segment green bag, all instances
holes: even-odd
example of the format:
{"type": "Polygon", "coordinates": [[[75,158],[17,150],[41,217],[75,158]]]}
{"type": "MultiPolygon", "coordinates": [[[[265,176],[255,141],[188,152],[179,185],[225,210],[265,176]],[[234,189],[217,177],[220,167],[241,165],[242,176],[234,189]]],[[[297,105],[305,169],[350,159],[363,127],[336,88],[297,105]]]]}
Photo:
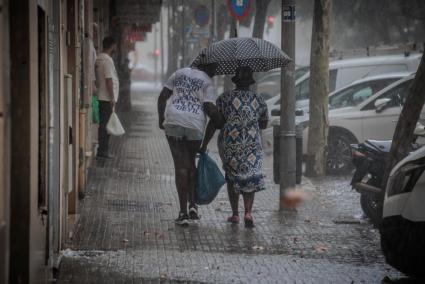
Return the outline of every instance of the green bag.
{"type": "Polygon", "coordinates": [[[98,123],[100,122],[99,107],[99,102],[97,96],[92,96],[92,119],[93,123],[98,123]]]}

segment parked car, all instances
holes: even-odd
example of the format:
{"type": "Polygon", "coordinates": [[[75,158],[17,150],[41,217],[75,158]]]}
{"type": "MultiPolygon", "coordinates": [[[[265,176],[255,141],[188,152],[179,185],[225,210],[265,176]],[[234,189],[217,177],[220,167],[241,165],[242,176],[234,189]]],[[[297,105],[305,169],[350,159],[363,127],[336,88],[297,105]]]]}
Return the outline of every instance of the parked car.
{"type": "MultiPolygon", "coordinates": [[[[363,142],[367,139],[388,140],[392,138],[398,118],[410,85],[414,77],[414,73],[393,83],[383,89],[360,102],[359,104],[329,110],[328,161],[327,169],[330,174],[344,173],[351,169],[351,155],[350,144],[354,144],[363,142]]],[[[303,154],[307,153],[308,131],[308,126],[309,116],[306,114],[296,122],[303,128],[303,154]]],[[[272,131],[267,129],[262,133],[267,146],[267,140],[272,140],[272,131]]],[[[275,120],[272,124],[278,124],[280,120],[275,120]]],[[[330,98],[330,102],[334,101],[332,97],[339,94],[335,94],[330,98]]],[[[420,117],[425,119],[425,113],[420,117]]]]}
{"type": "MultiPolygon", "coordinates": [[[[330,93],[329,98],[329,108],[332,109],[356,105],[363,101],[370,96],[380,90],[392,83],[413,73],[411,72],[399,72],[395,73],[390,73],[367,77],[356,81],[336,91],[330,93]]],[[[280,96],[279,99],[273,98],[266,101],[270,116],[272,110],[277,108],[280,109],[280,96]]],[[[306,105],[304,106],[297,106],[297,109],[302,109],[307,115],[310,107],[306,105]]]]}
{"type": "MultiPolygon", "coordinates": [[[[365,99],[385,87],[398,80],[411,74],[408,72],[399,72],[397,73],[391,73],[368,77],[356,81],[349,85],[331,93],[330,96],[330,104],[329,109],[331,110],[339,108],[351,106],[357,103],[358,104],[365,99]]],[[[271,112],[273,109],[280,110],[280,102],[273,98],[266,101],[269,113],[270,120],[269,125],[270,127],[276,119],[278,124],[280,118],[271,116],[271,112]]],[[[271,127],[263,130],[263,143],[266,149],[273,146],[273,131],[271,127]]],[[[304,117],[297,117],[297,122],[306,124],[308,120],[308,115],[309,111],[308,106],[300,109],[302,109],[304,113],[304,117]]],[[[304,148],[304,154],[306,151],[306,145],[304,148]]]]}
{"type": "MultiPolygon", "coordinates": [[[[265,100],[267,100],[275,96],[280,94],[281,88],[281,69],[277,69],[266,73],[260,76],[256,79],[257,83],[257,91],[263,96],[265,100]]],[[[295,73],[295,80],[297,80],[309,71],[309,66],[302,66],[296,68],[295,73]]]]}
{"type": "Polygon", "coordinates": [[[425,277],[424,265],[425,261],[425,173],[425,146],[409,155],[401,161],[392,169],[387,185],[383,208],[383,217],[380,228],[381,242],[381,247],[386,260],[391,265],[407,275],[418,277],[425,277]]]}
{"type": "MultiPolygon", "coordinates": [[[[380,56],[359,58],[334,61],[329,63],[329,93],[339,89],[353,82],[362,78],[389,73],[402,72],[416,72],[419,65],[422,54],[415,54],[407,56],[402,55],[380,56]]],[[[310,92],[309,88],[310,72],[308,72],[295,81],[296,108],[308,109],[310,92]]],[[[280,102],[280,80],[277,89],[279,93],[271,98],[269,104],[272,107],[269,109],[270,113],[273,109],[279,108],[280,102]]],[[[259,93],[266,93],[267,89],[264,89],[259,81],[257,89],[259,93]]]]}

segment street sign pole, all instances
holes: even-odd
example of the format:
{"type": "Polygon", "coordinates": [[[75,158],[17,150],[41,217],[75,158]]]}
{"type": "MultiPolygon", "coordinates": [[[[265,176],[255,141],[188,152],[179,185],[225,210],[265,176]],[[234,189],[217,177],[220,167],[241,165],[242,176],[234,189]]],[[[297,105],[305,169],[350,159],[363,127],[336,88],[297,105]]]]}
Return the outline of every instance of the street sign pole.
{"type": "Polygon", "coordinates": [[[164,27],[163,29],[164,21],[164,11],[163,7],[161,7],[160,22],[160,43],[161,61],[161,81],[160,79],[161,84],[163,84],[164,78],[164,38],[164,27]]]}
{"type": "MultiPolygon", "coordinates": [[[[157,86],[158,82],[158,58],[156,54],[154,54],[154,60],[155,60],[154,64],[155,82],[155,86],[157,86]]],[[[158,51],[157,50],[158,34],[158,32],[157,25],[155,23],[154,30],[154,52],[158,51]]]]}
{"type": "Polygon", "coordinates": [[[211,24],[210,29],[211,27],[210,38],[210,44],[214,42],[216,38],[216,16],[215,9],[216,11],[215,1],[213,0],[211,0],[211,24]]]}
{"type": "Polygon", "coordinates": [[[296,177],[296,151],[295,128],[295,80],[294,76],[295,72],[295,0],[282,0],[281,47],[283,51],[293,60],[287,67],[282,68],[281,77],[281,109],[280,124],[279,141],[280,155],[279,159],[280,195],[280,209],[285,209],[281,201],[287,190],[295,187],[296,177]]]}
{"type": "Polygon", "coordinates": [[[183,36],[182,39],[182,62],[181,67],[185,67],[186,65],[186,44],[184,36],[185,34],[185,5],[184,0],[181,0],[182,13],[181,16],[182,22],[181,27],[182,27],[181,31],[183,36]]]}

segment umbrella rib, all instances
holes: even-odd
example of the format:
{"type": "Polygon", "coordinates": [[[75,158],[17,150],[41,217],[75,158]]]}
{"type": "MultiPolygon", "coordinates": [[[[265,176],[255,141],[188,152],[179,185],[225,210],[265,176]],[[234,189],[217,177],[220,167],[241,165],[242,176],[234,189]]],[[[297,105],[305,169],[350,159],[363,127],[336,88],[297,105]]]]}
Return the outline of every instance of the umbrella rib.
{"type": "MultiPolygon", "coordinates": [[[[251,39],[251,41],[253,41],[255,46],[257,49],[261,57],[262,53],[261,50],[258,45],[254,39],[251,39]]],[[[263,65],[264,70],[266,66],[265,65],[264,61],[263,62],[262,61],[263,65]]]]}

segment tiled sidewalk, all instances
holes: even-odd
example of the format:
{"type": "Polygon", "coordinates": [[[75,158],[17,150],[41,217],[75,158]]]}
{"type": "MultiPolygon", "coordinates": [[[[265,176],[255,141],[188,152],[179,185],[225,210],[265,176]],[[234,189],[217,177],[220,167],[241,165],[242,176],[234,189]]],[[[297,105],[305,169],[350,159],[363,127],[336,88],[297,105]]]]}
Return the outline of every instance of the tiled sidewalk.
{"type": "MultiPolygon", "coordinates": [[[[59,283],[155,283],[159,282],[280,283],[378,283],[386,276],[397,277],[398,273],[385,265],[379,247],[379,235],[367,222],[355,217],[361,213],[357,195],[346,188],[322,186],[323,180],[304,181],[303,187],[312,193],[313,199],[305,204],[296,212],[278,212],[279,189],[271,181],[271,157],[267,158],[265,170],[269,176],[268,190],[257,194],[254,206],[255,229],[246,229],[241,225],[230,225],[224,221],[231,211],[224,188],[212,204],[200,208],[201,220],[187,228],[181,228],[174,225],[173,220],[177,215],[178,211],[171,156],[164,135],[157,127],[155,96],[145,94],[134,108],[132,125],[125,137],[113,140],[113,150],[116,157],[113,161],[97,161],[91,171],[88,188],[75,234],[68,244],[61,264],[59,283]]],[[[213,146],[211,153],[218,158],[213,146]]]]}

